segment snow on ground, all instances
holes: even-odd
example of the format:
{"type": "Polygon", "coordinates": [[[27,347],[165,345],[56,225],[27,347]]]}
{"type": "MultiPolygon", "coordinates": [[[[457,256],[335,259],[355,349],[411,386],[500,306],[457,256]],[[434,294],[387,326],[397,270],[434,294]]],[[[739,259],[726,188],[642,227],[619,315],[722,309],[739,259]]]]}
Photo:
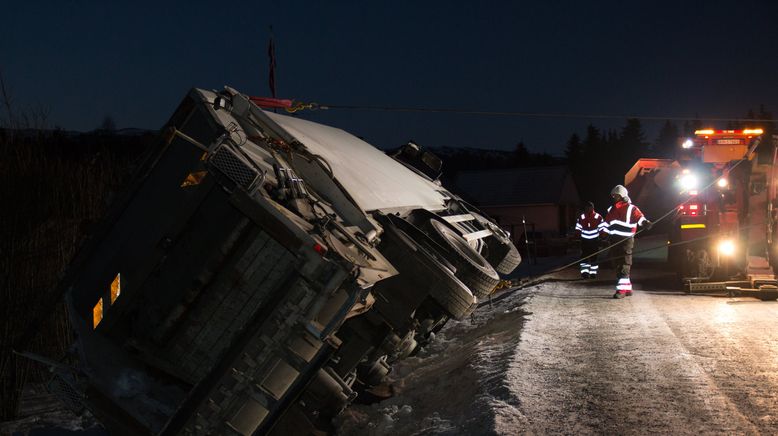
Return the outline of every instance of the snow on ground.
{"type": "Polygon", "coordinates": [[[395,388],[396,396],[374,405],[352,405],[337,419],[338,435],[417,435],[428,434],[449,435],[490,433],[495,430],[494,411],[511,407],[519,401],[511,393],[504,376],[520,338],[519,334],[527,314],[522,308],[531,290],[524,290],[479,308],[470,319],[458,322],[450,321],[432,341],[415,356],[396,364],[391,374],[389,383],[395,388]]]}
{"type": "Polygon", "coordinates": [[[415,358],[399,363],[391,377],[397,393],[393,398],[371,406],[352,406],[339,420],[339,435],[501,434],[778,434],[778,332],[775,328],[778,302],[763,302],[751,297],[728,297],[724,295],[687,295],[679,291],[676,275],[652,249],[665,243],[659,238],[639,239],[632,276],[635,295],[621,300],[613,299],[615,271],[606,269],[598,280],[579,280],[574,267],[540,280],[533,286],[500,295],[475,313],[474,319],[448,324],[434,342],[415,358]]]}

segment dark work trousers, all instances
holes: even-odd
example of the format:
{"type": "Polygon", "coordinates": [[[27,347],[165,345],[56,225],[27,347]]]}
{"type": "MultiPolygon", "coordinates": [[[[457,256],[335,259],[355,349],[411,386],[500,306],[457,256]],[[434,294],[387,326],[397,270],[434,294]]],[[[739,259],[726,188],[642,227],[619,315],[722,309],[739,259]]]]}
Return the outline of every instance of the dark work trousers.
{"type": "Polygon", "coordinates": [[[587,273],[591,276],[596,276],[599,269],[596,256],[587,257],[597,252],[599,248],[599,241],[597,238],[593,239],[585,239],[581,238],[581,254],[582,260],[580,264],[581,273],[587,273]]]}
{"type": "Polygon", "coordinates": [[[608,257],[615,266],[615,270],[617,278],[629,278],[632,264],[632,255],[634,244],[634,237],[625,237],[612,235],[609,240],[609,246],[617,243],[619,244],[612,247],[609,251],[608,257]]]}

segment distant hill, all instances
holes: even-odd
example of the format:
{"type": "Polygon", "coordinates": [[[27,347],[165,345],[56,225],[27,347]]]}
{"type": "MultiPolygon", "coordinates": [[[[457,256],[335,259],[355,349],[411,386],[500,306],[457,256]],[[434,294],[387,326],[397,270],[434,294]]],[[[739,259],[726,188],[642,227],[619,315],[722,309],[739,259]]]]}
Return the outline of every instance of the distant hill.
{"type": "Polygon", "coordinates": [[[543,153],[526,153],[522,154],[512,151],[472,148],[436,147],[427,148],[443,160],[443,183],[450,182],[458,172],[466,170],[478,170],[501,169],[524,167],[551,166],[566,165],[566,158],[556,157],[543,153]]]}

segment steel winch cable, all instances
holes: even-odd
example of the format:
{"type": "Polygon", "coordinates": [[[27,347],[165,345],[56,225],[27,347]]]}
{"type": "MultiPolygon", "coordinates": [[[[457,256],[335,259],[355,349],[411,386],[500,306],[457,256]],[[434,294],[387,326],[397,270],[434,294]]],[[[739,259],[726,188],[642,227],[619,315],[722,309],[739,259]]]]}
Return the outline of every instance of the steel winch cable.
{"type": "MultiPolygon", "coordinates": [[[[410,113],[427,113],[503,117],[566,119],[624,119],[635,118],[650,121],[692,121],[699,120],[709,122],[743,122],[778,123],[778,120],[768,120],[756,118],[741,118],[716,116],[712,117],[689,116],[646,114],[608,114],[589,112],[575,113],[528,111],[475,109],[462,107],[397,106],[379,105],[331,104],[312,102],[306,103],[294,100],[281,100],[283,105],[271,105],[265,107],[284,107],[287,112],[294,113],[305,109],[314,111],[331,109],[370,112],[410,113]]],[[[252,97],[256,103],[261,105],[262,101],[273,100],[259,97],[252,97]]]]}

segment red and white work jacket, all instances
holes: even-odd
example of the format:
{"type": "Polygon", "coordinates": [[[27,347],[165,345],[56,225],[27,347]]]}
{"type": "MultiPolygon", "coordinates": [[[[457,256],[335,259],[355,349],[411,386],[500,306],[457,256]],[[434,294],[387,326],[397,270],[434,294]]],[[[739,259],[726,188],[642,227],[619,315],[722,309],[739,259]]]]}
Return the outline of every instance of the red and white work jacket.
{"type": "Polygon", "coordinates": [[[612,235],[616,235],[624,237],[632,237],[636,232],[638,226],[643,224],[647,220],[637,206],[624,201],[620,201],[609,208],[605,218],[606,225],[605,232],[612,235]]]}
{"type": "Polygon", "coordinates": [[[579,234],[582,239],[597,239],[601,232],[605,233],[606,227],[603,217],[596,212],[593,211],[589,214],[584,213],[579,216],[576,223],[575,229],[579,234]]]}

